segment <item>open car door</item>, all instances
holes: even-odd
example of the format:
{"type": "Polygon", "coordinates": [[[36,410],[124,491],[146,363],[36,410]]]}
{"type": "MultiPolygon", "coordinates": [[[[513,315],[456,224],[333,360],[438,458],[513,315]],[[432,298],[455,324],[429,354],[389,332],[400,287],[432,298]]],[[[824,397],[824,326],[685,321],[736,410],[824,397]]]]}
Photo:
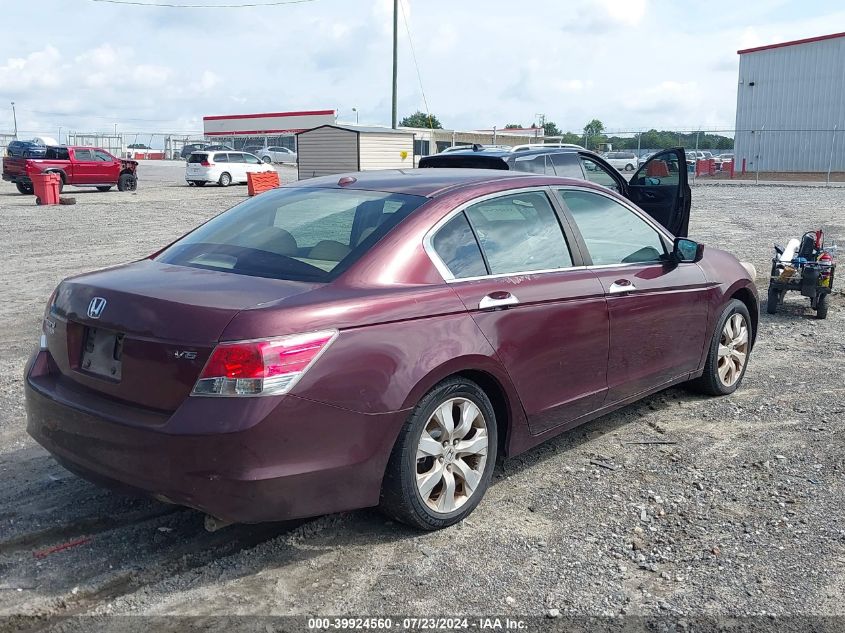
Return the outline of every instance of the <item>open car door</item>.
{"type": "Polygon", "coordinates": [[[686,237],[688,233],[689,218],[691,201],[691,192],[688,181],[685,153],[682,147],[659,152],[652,157],[637,170],[628,184],[627,197],[641,208],[676,237],[686,237]]]}

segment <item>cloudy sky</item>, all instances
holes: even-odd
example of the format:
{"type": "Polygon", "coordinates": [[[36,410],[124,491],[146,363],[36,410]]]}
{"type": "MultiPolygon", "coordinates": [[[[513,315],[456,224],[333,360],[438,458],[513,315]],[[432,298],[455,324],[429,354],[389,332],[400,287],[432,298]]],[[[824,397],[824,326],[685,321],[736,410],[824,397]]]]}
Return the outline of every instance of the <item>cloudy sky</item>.
{"type": "MultiPolygon", "coordinates": [[[[116,5],[92,0],[0,0],[0,133],[12,130],[10,101],[16,103],[19,130],[50,135],[63,130],[136,132],[202,130],[202,115],[335,108],[341,120],[354,121],[353,107],[359,110],[361,123],[390,124],[392,0],[315,0],[277,7],[197,9],[116,5]]],[[[601,118],[608,130],[729,128],[733,126],[738,62],[737,49],[845,30],[845,7],[840,0],[745,0],[739,1],[601,0],[403,0],[429,108],[448,129],[476,129],[515,123],[529,125],[540,112],[566,130],[580,130],[591,117],[601,118]]],[[[399,117],[425,107],[406,30],[400,13],[399,117]]],[[[248,0],[166,0],[176,4],[239,4],[248,0]]]]}

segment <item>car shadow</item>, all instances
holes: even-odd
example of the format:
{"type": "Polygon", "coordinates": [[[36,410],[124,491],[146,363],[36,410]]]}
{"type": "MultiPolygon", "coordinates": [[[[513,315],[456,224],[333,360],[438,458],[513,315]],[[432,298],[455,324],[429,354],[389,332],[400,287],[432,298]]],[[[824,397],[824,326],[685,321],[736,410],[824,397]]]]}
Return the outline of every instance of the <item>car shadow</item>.
{"type": "MultiPolygon", "coordinates": [[[[269,558],[260,556],[238,557],[236,565],[222,561],[272,541],[272,566],[277,569],[299,564],[332,548],[359,547],[423,538],[425,534],[384,517],[375,508],[302,520],[250,525],[231,525],[215,532],[207,532],[203,513],[144,497],[129,497],[96,486],[64,470],[45,450],[29,441],[29,446],[0,456],[0,472],[9,473],[0,494],[0,550],[3,554],[4,587],[20,588],[26,593],[0,591],[0,609],[9,608],[6,599],[63,597],[65,615],[81,613],[103,601],[111,601],[180,574],[196,573],[190,587],[219,582],[219,573],[205,573],[210,566],[224,565],[228,579],[254,575],[266,568],[269,558]],[[298,545],[319,534],[317,544],[298,545]]],[[[629,424],[639,408],[653,410],[673,406],[678,399],[691,400],[699,397],[674,387],[573,429],[515,457],[502,459],[497,463],[492,484],[494,488],[508,477],[537,466],[547,460],[584,447],[589,442],[629,424]]]]}

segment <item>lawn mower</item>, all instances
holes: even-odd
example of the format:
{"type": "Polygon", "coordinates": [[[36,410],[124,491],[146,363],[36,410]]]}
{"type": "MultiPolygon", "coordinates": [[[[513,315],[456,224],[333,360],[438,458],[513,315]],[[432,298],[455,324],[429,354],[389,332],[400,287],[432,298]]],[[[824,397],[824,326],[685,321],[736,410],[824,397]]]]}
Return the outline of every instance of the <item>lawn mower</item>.
{"type": "Polygon", "coordinates": [[[835,255],[836,245],[825,249],[823,230],[805,232],[800,240],[794,238],[790,240],[785,248],[775,244],[775,256],[773,257],[768,295],[767,313],[775,314],[787,291],[800,291],[802,295],[809,298],[811,307],[816,311],[817,319],[825,319],[828,311],[828,298],[833,286],[836,263],[835,255]]]}

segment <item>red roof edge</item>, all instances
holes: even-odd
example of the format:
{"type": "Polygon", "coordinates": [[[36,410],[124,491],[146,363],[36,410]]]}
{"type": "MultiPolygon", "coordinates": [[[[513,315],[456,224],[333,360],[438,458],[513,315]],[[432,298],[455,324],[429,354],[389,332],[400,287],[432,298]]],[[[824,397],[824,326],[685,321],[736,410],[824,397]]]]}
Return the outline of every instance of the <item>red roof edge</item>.
{"type": "Polygon", "coordinates": [[[204,121],[211,120],[228,120],[247,119],[271,117],[284,117],[301,116],[324,115],[335,115],[335,110],[314,110],[312,111],[303,111],[287,112],[267,113],[224,115],[206,116],[202,117],[204,121]]]}
{"type": "Polygon", "coordinates": [[[845,32],[813,37],[774,44],[761,46],[747,49],[738,50],[736,54],[743,54],[778,48],[801,44],[809,43],[844,37],[845,37],[845,32]]]}

